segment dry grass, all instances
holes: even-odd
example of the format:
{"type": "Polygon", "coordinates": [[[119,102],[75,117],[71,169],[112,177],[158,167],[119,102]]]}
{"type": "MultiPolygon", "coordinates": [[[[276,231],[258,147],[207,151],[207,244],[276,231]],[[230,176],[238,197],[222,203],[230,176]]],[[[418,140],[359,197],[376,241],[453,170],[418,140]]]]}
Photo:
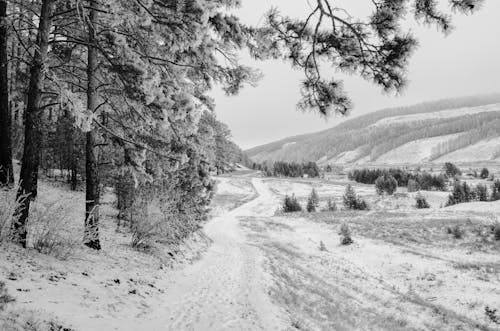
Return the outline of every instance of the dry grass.
{"type": "Polygon", "coordinates": [[[475,251],[487,251],[498,252],[500,248],[500,241],[495,240],[495,235],[491,225],[492,221],[484,217],[475,215],[455,213],[415,213],[411,211],[376,211],[368,213],[358,212],[339,211],[334,213],[328,212],[318,213],[309,215],[301,213],[300,217],[306,217],[310,220],[329,224],[340,225],[345,222],[349,223],[353,233],[361,235],[368,238],[381,240],[403,246],[413,245],[436,246],[447,248],[460,248],[475,251]]]}
{"type": "Polygon", "coordinates": [[[4,313],[0,313],[0,330],[5,331],[74,331],[72,328],[66,327],[61,324],[54,319],[44,319],[41,317],[39,312],[25,309],[16,309],[4,313]]]}
{"type": "Polygon", "coordinates": [[[54,203],[44,204],[39,202],[35,202],[32,207],[27,227],[28,231],[28,246],[32,247],[41,253],[50,255],[63,260],[67,259],[72,256],[75,250],[83,241],[83,222],[80,228],[75,228],[74,220],[72,220],[68,206],[74,205],[77,202],[66,201],[54,203]]]}

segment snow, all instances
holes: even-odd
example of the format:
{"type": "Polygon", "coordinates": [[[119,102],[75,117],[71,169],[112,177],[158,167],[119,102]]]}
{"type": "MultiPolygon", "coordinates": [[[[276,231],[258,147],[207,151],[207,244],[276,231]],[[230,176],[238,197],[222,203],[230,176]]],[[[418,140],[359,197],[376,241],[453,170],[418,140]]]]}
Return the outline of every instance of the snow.
{"type": "MultiPolygon", "coordinates": [[[[17,301],[11,310],[32,310],[36,316],[55,317],[62,325],[79,330],[287,330],[294,324],[313,330],[417,329],[432,330],[468,330],[488,322],[484,317],[484,306],[494,307],[500,301],[498,251],[477,240],[473,245],[452,241],[439,226],[471,217],[489,225],[500,212],[500,202],[472,203],[443,208],[436,206],[447,198],[447,192],[422,192],[434,208],[417,212],[411,204],[416,193],[407,193],[402,188],[395,197],[377,197],[373,186],[354,184],[356,191],[374,207],[372,211],[323,214],[275,215],[284,194],[294,194],[305,200],[314,186],[323,202],[328,197],[341,198],[347,182],[330,182],[319,179],[261,179],[245,174],[219,178],[218,194],[227,197],[233,196],[239,206],[231,210],[224,210],[205,224],[203,232],[195,235],[182,246],[168,248],[173,257],[160,251],[149,253],[136,251],[128,246],[129,235],[124,232],[115,233],[112,191],[107,190],[104,200],[102,230],[104,249],[98,253],[80,246],[67,261],[5,243],[0,250],[0,275],[17,301]],[[340,224],[345,221],[352,225],[354,242],[352,246],[340,246],[338,232],[340,224]],[[403,238],[406,230],[409,234],[420,231],[424,237],[446,238],[424,244],[403,238]],[[385,231],[399,230],[385,239],[385,231]],[[320,242],[326,247],[326,251],[319,250],[320,242]]],[[[66,207],[77,229],[83,211],[82,192],[70,192],[61,187],[43,184],[40,196],[53,200],[73,201],[66,207]]],[[[469,240],[474,240],[475,233],[469,232],[469,240]]]]}
{"type": "Polygon", "coordinates": [[[483,112],[500,111],[500,104],[492,104],[490,105],[481,106],[475,107],[468,107],[456,109],[446,110],[436,112],[417,114],[398,116],[390,117],[382,119],[371,125],[373,126],[380,126],[417,121],[421,121],[431,119],[443,119],[475,114],[481,113],[483,112]]]}
{"type": "Polygon", "coordinates": [[[411,164],[429,161],[432,154],[432,149],[440,144],[458,137],[461,134],[451,134],[453,135],[448,135],[430,138],[421,139],[407,143],[388,152],[379,157],[376,162],[380,163],[397,164],[411,164]]]}
{"type": "Polygon", "coordinates": [[[500,136],[499,138],[489,139],[481,141],[477,143],[445,155],[437,159],[436,158],[436,162],[470,162],[487,161],[491,160],[495,158],[495,153],[498,153],[500,150],[500,136]]]}
{"type": "Polygon", "coordinates": [[[359,158],[361,153],[361,147],[357,149],[352,151],[348,151],[344,152],[333,158],[329,160],[329,163],[336,163],[340,164],[351,163],[359,158]]]}
{"type": "MultiPolygon", "coordinates": [[[[0,276],[6,280],[8,292],[16,298],[16,304],[10,311],[27,310],[48,319],[55,317],[62,325],[79,330],[224,330],[284,329],[280,316],[280,310],[272,305],[267,293],[270,280],[263,270],[263,256],[259,249],[247,242],[238,225],[238,218],[244,215],[269,215],[275,211],[267,206],[276,205],[275,198],[262,189],[261,179],[254,178],[251,183],[259,190],[260,197],[238,208],[211,219],[206,225],[203,234],[196,234],[181,247],[174,247],[171,253],[173,258],[166,254],[140,252],[128,247],[129,237],[126,233],[115,233],[112,217],[116,212],[111,207],[112,197],[108,194],[104,200],[102,230],[103,251],[97,252],[81,247],[77,249],[69,260],[59,260],[32,250],[24,250],[9,243],[0,250],[0,276]]],[[[74,201],[84,201],[81,191],[74,193],[42,184],[39,196],[57,200],[69,194],[74,201]]],[[[237,196],[248,193],[237,178],[234,184],[221,178],[219,188],[224,193],[235,192],[237,196]]],[[[83,205],[68,204],[70,219],[77,221],[83,213],[83,205]]]]}

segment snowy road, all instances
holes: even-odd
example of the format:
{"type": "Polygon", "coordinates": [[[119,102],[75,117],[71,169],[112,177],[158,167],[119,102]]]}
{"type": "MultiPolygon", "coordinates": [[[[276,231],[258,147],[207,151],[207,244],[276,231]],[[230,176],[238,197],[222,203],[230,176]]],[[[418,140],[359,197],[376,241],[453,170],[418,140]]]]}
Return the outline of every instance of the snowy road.
{"type": "Polygon", "coordinates": [[[172,280],[173,286],[168,290],[169,298],[165,313],[170,316],[170,324],[166,329],[173,330],[279,330],[284,329],[284,323],[280,318],[280,310],[272,304],[267,293],[271,282],[263,267],[264,258],[261,251],[248,243],[242,229],[239,225],[239,218],[247,216],[272,216],[278,203],[261,179],[253,178],[252,183],[257,191],[259,197],[219,217],[213,218],[205,228],[206,234],[213,240],[213,244],[201,260],[183,270],[172,280]]]}

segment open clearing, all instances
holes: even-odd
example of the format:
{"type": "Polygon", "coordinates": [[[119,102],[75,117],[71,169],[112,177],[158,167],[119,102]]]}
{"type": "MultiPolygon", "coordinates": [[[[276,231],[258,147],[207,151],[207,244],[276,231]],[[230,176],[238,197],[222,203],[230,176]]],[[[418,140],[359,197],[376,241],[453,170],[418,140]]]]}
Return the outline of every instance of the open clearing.
{"type": "MultiPolygon", "coordinates": [[[[106,233],[113,230],[112,194],[108,195],[103,234],[108,246],[99,254],[78,247],[70,260],[60,260],[31,250],[26,252],[14,246],[4,245],[0,251],[0,277],[6,281],[8,292],[18,300],[9,312],[31,311],[32,316],[53,316],[63,325],[79,330],[497,330],[500,326],[485,314],[485,308],[500,309],[500,242],[487,235],[489,227],[497,221],[500,202],[464,204],[448,208],[440,208],[447,195],[441,192],[423,192],[433,208],[423,211],[413,208],[413,194],[402,191],[391,197],[377,197],[373,186],[355,184],[356,191],[367,200],[372,208],[364,213],[347,211],[288,214],[276,213],[284,195],[294,193],[302,203],[313,187],[319,192],[322,207],[327,198],[333,198],[341,207],[341,198],[347,181],[268,179],[254,177],[252,173],[221,177],[212,209],[213,217],[204,227],[204,235],[197,236],[180,249],[170,249],[178,261],[166,260],[127,248],[127,234],[114,241],[106,233]],[[353,233],[354,245],[341,246],[338,231],[342,223],[348,223],[353,233]],[[458,225],[466,232],[462,239],[456,239],[446,230],[458,225]]],[[[67,192],[46,184],[41,187],[54,199],[77,199],[67,192]]],[[[77,214],[83,212],[81,207],[69,211],[77,214]]]]}

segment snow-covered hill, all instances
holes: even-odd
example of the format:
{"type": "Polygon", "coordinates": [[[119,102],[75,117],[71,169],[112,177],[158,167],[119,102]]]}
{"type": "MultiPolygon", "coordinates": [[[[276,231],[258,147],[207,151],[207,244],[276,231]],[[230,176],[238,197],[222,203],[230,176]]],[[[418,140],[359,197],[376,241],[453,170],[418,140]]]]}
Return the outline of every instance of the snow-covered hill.
{"type": "Polygon", "coordinates": [[[500,161],[500,95],[485,96],[436,101],[407,107],[383,110],[354,118],[328,130],[311,134],[293,137],[250,149],[246,153],[254,162],[294,161],[298,162],[315,161],[321,164],[413,164],[425,162],[441,163],[446,161],[465,162],[500,161]]]}

